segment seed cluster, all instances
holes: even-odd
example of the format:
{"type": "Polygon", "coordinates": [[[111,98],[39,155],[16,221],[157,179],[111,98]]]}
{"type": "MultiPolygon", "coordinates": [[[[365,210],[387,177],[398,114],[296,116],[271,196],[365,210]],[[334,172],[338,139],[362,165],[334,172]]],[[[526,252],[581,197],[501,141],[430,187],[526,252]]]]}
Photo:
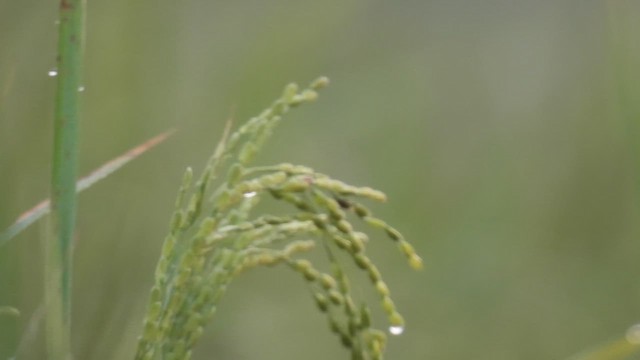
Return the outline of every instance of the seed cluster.
{"type": "Polygon", "coordinates": [[[384,202],[386,194],[372,188],[352,186],[307,167],[285,163],[271,166],[250,167],[251,162],[284,114],[292,108],[317,99],[317,91],[328,84],[328,79],[320,78],[301,91],[295,83],[288,85],[280,98],[258,116],[251,119],[231,135],[229,124],[199,179],[194,184],[192,169],[187,169],[178,193],[169,233],[165,240],[157,266],[142,334],[139,339],[136,360],[173,359],[190,359],[192,349],[202,335],[204,326],[210,322],[217,309],[218,303],[232,280],[245,271],[255,267],[285,264],[300,274],[307,283],[318,309],[326,314],[330,329],[350,351],[353,359],[382,359],[386,338],[385,333],[373,328],[369,306],[365,303],[357,304],[350,291],[349,281],[335,251],[346,253],[357,267],[367,273],[376,292],[380,295],[381,305],[392,327],[403,328],[404,321],[391,298],[389,289],[377,268],[365,253],[368,235],[355,230],[350,218],[360,219],[364,224],[383,231],[395,242],[413,268],[422,268],[422,261],[410,243],[395,229],[373,215],[359,200],[366,199],[384,202]],[[266,215],[252,218],[251,211],[264,196],[290,204],[294,210],[292,214],[279,216],[266,215]],[[308,260],[296,257],[320,244],[329,259],[331,270],[328,274],[318,269],[308,260]],[[215,190],[212,185],[226,167],[222,183],[215,190]]]}

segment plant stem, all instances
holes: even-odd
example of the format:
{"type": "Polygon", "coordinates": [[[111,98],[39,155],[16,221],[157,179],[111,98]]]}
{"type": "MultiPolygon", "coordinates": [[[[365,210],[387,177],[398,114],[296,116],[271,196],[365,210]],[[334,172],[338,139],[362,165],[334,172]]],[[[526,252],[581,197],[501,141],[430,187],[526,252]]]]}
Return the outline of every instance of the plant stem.
{"type": "Polygon", "coordinates": [[[50,219],[48,237],[45,242],[45,283],[47,358],[54,360],[67,360],[71,358],[70,319],[71,301],[72,239],[75,222],[76,194],[75,187],[77,168],[77,148],[79,113],[79,89],[81,85],[82,57],[85,0],[61,0],[59,11],[59,31],[57,65],[57,85],[55,102],[53,168],[52,175],[52,215],[50,219]]]}

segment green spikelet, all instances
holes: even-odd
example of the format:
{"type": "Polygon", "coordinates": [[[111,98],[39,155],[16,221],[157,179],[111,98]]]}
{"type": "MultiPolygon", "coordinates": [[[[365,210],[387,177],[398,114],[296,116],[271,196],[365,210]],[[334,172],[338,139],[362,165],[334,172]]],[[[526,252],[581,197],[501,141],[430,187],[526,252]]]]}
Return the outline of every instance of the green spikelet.
{"type": "Polygon", "coordinates": [[[358,201],[364,199],[383,202],[388,198],[381,191],[366,187],[349,185],[305,166],[286,163],[269,166],[250,167],[252,162],[276,127],[291,109],[317,99],[319,90],[327,86],[330,80],[322,76],[303,89],[295,84],[289,84],[271,106],[232,133],[228,121],[221,139],[196,182],[191,168],[186,169],[175,202],[175,208],[155,273],[155,279],[135,356],[136,360],[178,359],[187,360],[218,308],[219,301],[234,278],[253,268],[285,264],[300,275],[309,289],[317,309],[327,317],[330,329],[350,352],[351,360],[382,359],[386,340],[384,333],[374,328],[370,308],[366,303],[359,304],[353,297],[347,271],[338,261],[335,253],[342,252],[362,271],[368,275],[375,291],[380,295],[382,308],[392,327],[404,327],[404,322],[378,269],[365,253],[370,237],[357,230],[351,218],[360,219],[366,224],[382,231],[393,240],[413,268],[421,268],[422,261],[411,244],[404,239],[400,232],[380,219],[373,217],[372,212],[358,201]],[[252,212],[260,199],[283,202],[292,208],[291,214],[253,216],[252,212]],[[330,272],[324,272],[307,259],[297,258],[317,247],[324,249],[330,263],[330,272]],[[223,179],[215,188],[214,180],[223,179]]]}

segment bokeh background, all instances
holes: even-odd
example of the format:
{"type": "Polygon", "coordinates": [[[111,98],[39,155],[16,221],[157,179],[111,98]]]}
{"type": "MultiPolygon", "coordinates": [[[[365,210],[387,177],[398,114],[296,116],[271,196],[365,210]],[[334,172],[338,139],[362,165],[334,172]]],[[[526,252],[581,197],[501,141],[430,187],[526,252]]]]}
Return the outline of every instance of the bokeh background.
{"type": "MultiPolygon", "coordinates": [[[[507,1],[246,0],[240,1],[93,0],[88,5],[84,105],[81,133],[81,173],[85,173],[146,139],[169,128],[179,128],[177,135],[80,196],[75,258],[73,332],[76,359],[131,359],[156,261],[183,169],[190,164],[199,169],[210,153],[230,112],[241,121],[269,104],[290,80],[305,83],[322,74],[333,80],[318,103],[296,110],[280,127],[258,162],[266,164],[285,161],[305,164],[345,180],[384,189],[391,200],[372,209],[402,230],[425,259],[426,270],[413,273],[383,234],[374,235],[370,252],[385,275],[400,309],[409,321],[404,335],[389,339],[388,359],[564,359],[577,352],[623,335],[640,317],[640,2],[631,0],[507,1]]],[[[8,227],[21,212],[47,196],[51,153],[54,80],[46,75],[55,63],[57,1],[0,0],[0,228],[8,227]]],[[[195,359],[340,359],[348,356],[329,332],[299,277],[281,268],[251,272],[234,283],[196,352],[195,359]]],[[[0,317],[0,360],[14,353],[30,317],[42,300],[42,226],[40,222],[0,250],[0,304],[20,308],[22,318],[0,317]]],[[[42,338],[38,335],[23,348],[24,359],[43,359],[42,338]]],[[[364,277],[354,271],[362,297],[376,300],[364,277]]],[[[379,310],[376,324],[387,327],[379,310]]]]}

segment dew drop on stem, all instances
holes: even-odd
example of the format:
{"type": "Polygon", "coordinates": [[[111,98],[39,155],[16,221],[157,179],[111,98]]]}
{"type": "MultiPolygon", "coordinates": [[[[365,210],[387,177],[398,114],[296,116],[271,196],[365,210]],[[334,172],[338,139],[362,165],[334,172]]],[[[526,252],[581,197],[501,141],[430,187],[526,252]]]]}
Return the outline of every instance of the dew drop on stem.
{"type": "Polygon", "coordinates": [[[390,326],[389,328],[389,332],[393,335],[401,335],[404,331],[404,327],[402,326],[390,326]]]}
{"type": "Polygon", "coordinates": [[[246,198],[251,198],[257,195],[257,192],[253,191],[249,192],[247,192],[242,195],[246,198]]]}

